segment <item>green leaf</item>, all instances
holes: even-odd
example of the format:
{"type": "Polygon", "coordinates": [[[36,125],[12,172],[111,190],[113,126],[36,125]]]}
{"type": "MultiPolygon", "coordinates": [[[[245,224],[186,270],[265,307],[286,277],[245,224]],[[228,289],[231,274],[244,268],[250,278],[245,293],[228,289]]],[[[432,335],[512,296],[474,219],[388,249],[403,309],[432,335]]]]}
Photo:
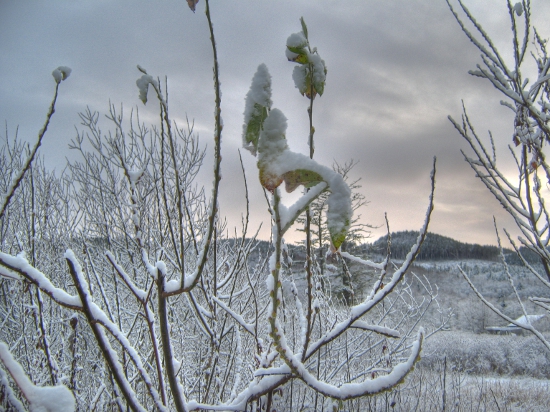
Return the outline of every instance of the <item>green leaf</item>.
{"type": "Polygon", "coordinates": [[[295,56],[297,57],[289,58],[289,62],[290,61],[296,62],[301,64],[305,64],[309,63],[309,59],[307,50],[303,47],[295,47],[287,46],[288,50],[297,55],[295,56]]]}
{"type": "Polygon", "coordinates": [[[317,93],[318,93],[321,97],[324,91],[325,82],[315,82],[314,80],[314,88],[317,93]]]}
{"type": "Polygon", "coordinates": [[[319,183],[323,181],[323,179],[318,173],[305,169],[298,169],[285,173],[283,176],[287,193],[293,192],[298,186],[302,185],[307,188],[312,187],[319,183]]]}
{"type": "Polygon", "coordinates": [[[305,94],[306,97],[310,99],[314,99],[318,92],[314,82],[313,87],[312,86],[311,81],[311,77],[309,73],[309,68],[306,77],[305,91],[301,94],[305,94]]]}
{"type": "Polygon", "coordinates": [[[245,137],[246,143],[251,144],[257,149],[259,137],[265,120],[267,116],[268,112],[267,108],[255,102],[253,113],[246,127],[245,137]]]}
{"type": "Polygon", "coordinates": [[[342,245],[346,238],[348,229],[349,227],[349,219],[346,219],[346,223],[343,228],[338,229],[332,226],[331,225],[329,221],[328,224],[328,228],[331,239],[331,241],[335,249],[337,249],[342,245]]]}
{"type": "Polygon", "coordinates": [[[302,28],[302,30],[307,40],[308,38],[308,33],[307,26],[303,17],[302,18],[301,16],[300,21],[302,28]]]}

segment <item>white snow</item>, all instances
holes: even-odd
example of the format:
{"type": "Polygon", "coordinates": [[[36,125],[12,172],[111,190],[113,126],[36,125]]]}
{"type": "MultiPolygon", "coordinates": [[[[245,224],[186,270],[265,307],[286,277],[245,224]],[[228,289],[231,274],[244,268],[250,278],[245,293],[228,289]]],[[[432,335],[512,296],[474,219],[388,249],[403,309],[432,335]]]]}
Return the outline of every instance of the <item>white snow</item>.
{"type": "Polygon", "coordinates": [[[326,76],[325,72],[326,68],[325,63],[318,54],[314,53],[308,55],[309,62],[313,65],[313,82],[320,96],[323,92],[323,88],[321,88],[321,84],[324,86],[325,79],[326,81],[326,76]]]}
{"type": "MultiPolygon", "coordinates": [[[[531,325],[532,323],[537,321],[545,316],[545,314],[540,314],[542,315],[526,315],[528,316],[523,315],[516,319],[515,322],[520,324],[523,325],[531,325]]],[[[514,322],[506,326],[515,326],[514,322]]]]}
{"type": "Polygon", "coordinates": [[[262,118],[265,114],[265,111],[269,111],[272,105],[271,96],[271,76],[265,64],[260,64],[252,80],[251,86],[246,96],[245,102],[244,121],[242,138],[243,142],[243,147],[256,155],[257,140],[250,135],[254,132],[258,133],[261,126],[262,118]],[[254,126],[258,127],[258,131],[249,130],[250,127],[254,128],[254,126]],[[251,120],[254,124],[251,126],[251,120]]]}
{"type": "Polygon", "coordinates": [[[328,186],[325,182],[321,182],[312,188],[294,203],[294,204],[287,208],[284,205],[280,205],[279,216],[280,214],[282,233],[284,234],[293,223],[298,216],[307,208],[309,204],[319,196],[328,186]]]}
{"type": "MultiPolygon", "coordinates": [[[[126,353],[129,355],[139,372],[159,410],[166,411],[160,400],[160,396],[155,388],[149,375],[142,362],[141,358],[136,350],[131,344],[124,333],[120,330],[116,324],[112,322],[104,311],[96,304],[92,301],[89,290],[89,286],[82,271],[82,268],[73,251],[69,249],[65,253],[65,258],[71,261],[75,270],[77,281],[84,291],[87,307],[94,321],[102,325],[123,347],[126,353]]],[[[113,350],[105,336],[102,329],[98,327],[97,332],[104,347],[113,361],[115,367],[119,369],[119,376],[124,376],[117,352],[113,350]]],[[[137,396],[128,382],[123,382],[127,392],[134,398],[136,405],[140,405],[137,399],[137,396]]]]}
{"type": "Polygon", "coordinates": [[[66,386],[62,385],[51,387],[39,387],[34,385],[27,376],[22,367],[13,357],[5,343],[0,342],[0,359],[29,403],[30,412],[71,412],[75,411],[75,400],[73,394],[66,386]]]}
{"type": "Polygon", "coordinates": [[[118,264],[114,256],[111,252],[107,251],[106,255],[108,259],[114,267],[118,273],[123,279],[126,284],[131,290],[137,298],[138,297],[141,301],[145,301],[147,296],[147,292],[137,287],[125,271],[123,267],[118,264]]]}
{"type": "Polygon", "coordinates": [[[6,394],[9,402],[15,409],[18,412],[25,412],[25,408],[21,401],[16,397],[11,387],[10,387],[7,375],[1,367],[0,369],[0,384],[3,388],[4,393],[6,394]]]}
{"type": "Polygon", "coordinates": [[[287,47],[296,48],[303,48],[307,46],[307,40],[303,32],[297,32],[299,33],[294,33],[289,36],[286,43],[287,47]]]}
{"type": "Polygon", "coordinates": [[[59,67],[55,69],[52,73],[52,75],[57,83],[59,84],[62,80],[66,80],[70,75],[72,70],[69,67],[65,66],[59,66],[59,67]]]}
{"type": "Polygon", "coordinates": [[[254,329],[255,325],[253,324],[247,323],[243,317],[239,314],[234,311],[222,301],[218,298],[216,296],[212,296],[212,300],[215,302],[222,308],[230,315],[248,332],[252,335],[254,336],[254,329]]]}
{"type": "Polygon", "coordinates": [[[143,174],[145,170],[144,168],[140,169],[132,169],[128,171],[128,174],[130,179],[130,183],[134,185],[137,183],[143,174]]]}
{"type": "Polygon", "coordinates": [[[399,332],[393,329],[378,325],[374,325],[368,324],[364,321],[356,320],[350,327],[357,328],[372,331],[389,337],[396,338],[400,338],[401,336],[399,332]]]}
{"type": "Polygon", "coordinates": [[[347,252],[340,252],[341,256],[351,260],[359,263],[376,269],[383,270],[387,263],[387,258],[381,263],[376,263],[369,260],[365,260],[358,257],[350,254],[347,252]]]}
{"type": "MultiPolygon", "coordinates": [[[[82,305],[79,297],[71,295],[59,288],[55,287],[47,277],[41,272],[29,264],[24,253],[14,256],[0,252],[0,260],[5,263],[23,273],[43,291],[49,295],[55,300],[67,306],[81,307],[82,305]]],[[[2,268],[2,275],[4,271],[2,268]]]]}
{"type": "Polygon", "coordinates": [[[151,75],[143,74],[136,82],[136,84],[138,88],[140,93],[139,96],[140,100],[145,104],[147,101],[147,96],[148,88],[149,84],[152,84],[157,89],[158,85],[156,81],[151,75]]]}
{"type": "Polygon", "coordinates": [[[307,66],[303,65],[298,65],[300,66],[295,66],[293,72],[292,76],[294,81],[295,87],[299,90],[302,95],[307,92],[307,85],[306,81],[307,73],[307,66]]]}
{"type": "Polygon", "coordinates": [[[303,32],[294,33],[289,36],[286,43],[286,47],[285,52],[286,56],[289,61],[296,61],[299,56],[308,54],[307,45],[308,47],[308,42],[303,32]]]}
{"type": "MultiPolygon", "coordinates": [[[[324,395],[338,399],[348,399],[370,394],[374,394],[382,392],[391,388],[400,383],[413,368],[420,355],[421,346],[424,336],[424,331],[421,327],[418,332],[417,340],[412,344],[411,353],[409,357],[406,361],[395,366],[391,372],[387,375],[380,376],[374,379],[365,381],[358,383],[346,383],[338,387],[325,382],[320,381],[312,375],[300,360],[298,356],[294,354],[286,342],[285,336],[279,332],[281,350],[279,352],[284,358],[286,363],[292,368],[293,372],[298,374],[301,379],[308,385],[324,395]]],[[[276,327],[278,331],[283,330],[282,326],[276,319],[276,327]]]]}

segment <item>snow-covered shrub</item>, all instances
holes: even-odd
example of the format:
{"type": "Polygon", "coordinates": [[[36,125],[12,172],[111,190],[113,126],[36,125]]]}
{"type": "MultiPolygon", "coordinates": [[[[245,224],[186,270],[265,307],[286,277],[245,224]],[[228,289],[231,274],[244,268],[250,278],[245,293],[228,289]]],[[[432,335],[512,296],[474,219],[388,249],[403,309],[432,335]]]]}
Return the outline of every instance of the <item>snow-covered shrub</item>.
{"type": "MultiPolygon", "coordinates": [[[[138,66],[141,76],[136,82],[141,102],[158,101],[160,109],[159,123],[150,127],[140,122],[137,112],[128,122],[112,105],[107,116],[112,129],[105,133],[99,127],[99,113],[88,111],[81,114],[83,128],[71,144],[80,157],[71,161],[61,178],[47,173],[35,159],[35,148],[25,155],[24,148],[15,141],[0,153],[7,168],[0,168],[1,190],[6,193],[0,206],[0,339],[1,343],[0,408],[34,408],[36,393],[60,393],[58,410],[212,410],[290,410],[299,403],[303,409],[361,407],[374,394],[394,389],[411,372],[420,356],[422,342],[428,333],[417,325],[436,294],[427,286],[427,298],[417,300],[404,279],[425,237],[433,204],[434,172],[425,223],[404,262],[392,271],[389,256],[379,263],[364,260],[341,250],[353,221],[351,192],[342,174],[313,160],[313,126],[310,133],[310,156],[293,152],[283,112],[272,107],[270,76],[266,66],[260,64],[247,97],[242,144],[258,157],[259,182],[270,194],[273,243],[269,247],[250,236],[246,218],[240,235],[228,239],[218,205],[222,140],[221,96],[216,48],[208,0],[206,10],[214,54],[214,86],[215,90],[213,190],[197,186],[195,179],[206,157],[192,129],[179,129],[170,118],[166,86],[138,66]],[[306,223],[306,283],[294,282],[285,253],[284,235],[301,215],[320,194],[326,193],[328,233],[332,244],[331,259],[346,259],[370,268],[378,274],[348,306],[331,297],[330,281],[319,276],[312,264],[311,230],[306,223]],[[304,195],[291,207],[282,206],[280,187],[284,181],[288,192],[304,185],[304,195]]],[[[302,32],[288,37],[286,56],[298,65],[293,77],[300,92],[309,98],[309,115],[312,122],[314,97],[323,95],[327,73],[325,63],[309,44],[306,24],[302,21],[302,32]]],[[[71,70],[62,66],[53,73],[57,88],[71,70]]]]}
{"type": "Polygon", "coordinates": [[[550,354],[542,343],[534,336],[473,334],[465,332],[446,332],[438,334],[426,344],[422,363],[423,367],[434,368],[436,364],[446,358],[448,363],[462,372],[482,376],[523,376],[547,380],[550,376],[550,354]]]}

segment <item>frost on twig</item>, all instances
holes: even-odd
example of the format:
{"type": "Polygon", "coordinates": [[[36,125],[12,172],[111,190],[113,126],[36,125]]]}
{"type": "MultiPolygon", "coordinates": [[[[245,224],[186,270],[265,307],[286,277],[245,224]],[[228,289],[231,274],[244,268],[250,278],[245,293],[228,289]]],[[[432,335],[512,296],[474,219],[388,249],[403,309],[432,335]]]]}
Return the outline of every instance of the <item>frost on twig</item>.
{"type": "MultiPolygon", "coordinates": [[[[549,83],[550,59],[547,52],[547,40],[542,39],[537,31],[531,27],[531,5],[529,0],[524,0],[513,5],[511,1],[507,2],[513,40],[510,61],[506,61],[488,34],[460,0],[458,2],[466,18],[461,18],[448,1],[449,6],[463,32],[482,53],[483,65],[479,64],[471,74],[489,81],[507,100],[500,103],[514,112],[510,150],[515,168],[514,174],[507,165],[505,171],[498,162],[492,134],[489,131],[490,143],[485,143],[476,132],[464,106],[461,122],[449,118],[463,139],[467,141],[473,155],[463,152],[463,156],[474,172],[513,220],[520,235],[518,239],[521,247],[517,247],[509,233],[505,232],[520,261],[535,278],[547,289],[550,284],[550,215],[545,202],[548,195],[548,185],[544,185],[543,180],[550,181],[550,168],[547,162],[547,147],[550,135],[550,90],[549,83]],[[531,43],[533,47],[531,53],[535,64],[530,66],[524,61],[531,43]],[[537,262],[527,262],[523,252],[533,253],[537,262]],[[476,32],[471,32],[465,27],[468,22],[475,26],[476,32]],[[535,80],[530,86],[530,78],[535,80]]],[[[504,320],[533,334],[550,350],[550,341],[529,322],[523,323],[506,314],[478,290],[463,269],[459,268],[463,276],[479,299],[489,308],[504,320]]],[[[524,301],[528,299],[537,305],[538,298],[521,296],[504,255],[495,220],[495,229],[503,267],[524,319],[530,319],[533,315],[528,313],[524,301]]],[[[548,310],[544,305],[538,305],[543,309],[548,310]]]]}

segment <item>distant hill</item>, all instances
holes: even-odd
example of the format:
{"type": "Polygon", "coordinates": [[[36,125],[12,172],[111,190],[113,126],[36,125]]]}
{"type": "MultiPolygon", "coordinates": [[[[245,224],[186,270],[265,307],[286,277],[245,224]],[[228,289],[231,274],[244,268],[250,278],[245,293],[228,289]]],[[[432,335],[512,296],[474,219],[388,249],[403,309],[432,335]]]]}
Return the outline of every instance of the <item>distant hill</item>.
{"type": "MultiPolygon", "coordinates": [[[[432,233],[428,233],[417,259],[422,260],[450,260],[477,259],[495,261],[499,260],[499,249],[495,246],[464,243],[445,236],[432,233]]],[[[404,259],[406,255],[410,250],[411,246],[416,242],[419,232],[415,231],[392,232],[391,237],[392,241],[391,248],[392,257],[398,259],[404,259]]],[[[373,252],[377,253],[384,254],[387,247],[387,235],[375,241],[372,245],[373,252]]],[[[510,250],[505,249],[505,255],[514,253],[510,250]]]]}
{"type": "MultiPolygon", "coordinates": [[[[432,233],[428,233],[416,260],[434,261],[475,259],[496,262],[500,261],[499,250],[497,246],[464,243],[448,237],[432,233]]],[[[419,233],[415,231],[392,232],[392,244],[391,251],[393,259],[404,259],[411,247],[415,243],[419,233]]],[[[387,236],[382,236],[373,243],[360,245],[344,244],[348,251],[359,256],[366,252],[369,255],[385,255],[387,246],[387,236]]],[[[272,244],[268,241],[258,239],[256,244],[250,256],[254,262],[260,255],[264,258],[272,254],[272,244]]],[[[286,244],[294,260],[302,262],[305,257],[305,250],[303,245],[286,244]]],[[[531,264],[540,264],[540,258],[533,252],[522,246],[520,250],[525,259],[531,264]]],[[[521,261],[514,251],[505,248],[504,253],[508,264],[515,265],[522,265],[521,261]]],[[[226,239],[231,248],[236,246],[236,239],[226,239]]]]}

